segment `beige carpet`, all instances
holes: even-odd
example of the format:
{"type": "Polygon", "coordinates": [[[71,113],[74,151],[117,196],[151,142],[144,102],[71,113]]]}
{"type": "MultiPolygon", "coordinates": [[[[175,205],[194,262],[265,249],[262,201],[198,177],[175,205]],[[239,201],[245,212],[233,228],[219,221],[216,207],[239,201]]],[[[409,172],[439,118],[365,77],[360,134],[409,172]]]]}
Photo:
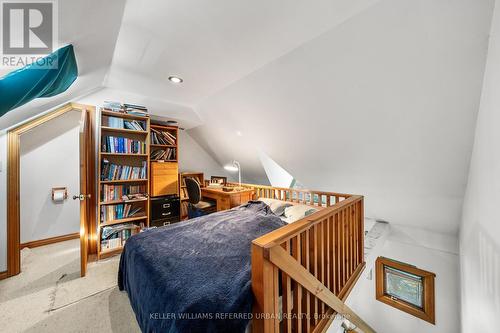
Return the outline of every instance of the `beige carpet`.
{"type": "Polygon", "coordinates": [[[0,332],[140,332],[126,294],[118,290],[116,283],[119,257],[89,264],[86,278],[80,278],[79,240],[73,240],[32,249],[23,249],[21,254],[22,274],[0,282],[0,332]]]}

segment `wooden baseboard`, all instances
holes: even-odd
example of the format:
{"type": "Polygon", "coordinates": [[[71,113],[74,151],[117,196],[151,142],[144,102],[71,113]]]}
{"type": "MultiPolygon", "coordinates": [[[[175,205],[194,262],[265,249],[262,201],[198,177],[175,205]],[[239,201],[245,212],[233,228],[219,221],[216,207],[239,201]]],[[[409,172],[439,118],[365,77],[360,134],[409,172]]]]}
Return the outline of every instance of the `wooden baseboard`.
{"type": "Polygon", "coordinates": [[[9,277],[8,272],[6,271],[2,271],[4,272],[0,272],[0,280],[7,279],[5,278],[9,277]]]}
{"type": "Polygon", "coordinates": [[[33,248],[46,245],[64,241],[80,238],[80,234],[78,232],[76,233],[59,236],[49,238],[45,239],[28,242],[20,244],[20,249],[27,248],[25,247],[32,248],[33,248]]]}

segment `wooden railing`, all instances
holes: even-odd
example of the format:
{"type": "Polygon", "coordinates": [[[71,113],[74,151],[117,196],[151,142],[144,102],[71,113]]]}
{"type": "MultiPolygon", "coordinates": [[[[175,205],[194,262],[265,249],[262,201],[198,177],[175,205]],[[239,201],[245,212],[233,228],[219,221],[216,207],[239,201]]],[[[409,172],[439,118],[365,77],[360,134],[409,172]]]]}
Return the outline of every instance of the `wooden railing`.
{"type": "Polygon", "coordinates": [[[321,203],[327,207],[301,220],[276,230],[253,241],[252,248],[252,287],[254,295],[254,313],[252,325],[253,332],[286,332],[293,333],[326,331],[337,314],[344,316],[365,333],[375,331],[345,305],[344,301],[356,282],[365,266],[363,241],[364,233],[363,196],[275,188],[256,185],[244,185],[254,187],[258,192],[257,197],[269,197],[285,200],[312,203],[321,203]]]}
{"type": "MultiPolygon", "coordinates": [[[[241,184],[242,187],[246,187],[254,189],[254,199],[263,198],[269,198],[316,206],[330,207],[352,196],[349,194],[301,189],[284,188],[261,185],[249,184],[241,184]]],[[[238,186],[238,183],[227,183],[231,186],[238,186]]]]}

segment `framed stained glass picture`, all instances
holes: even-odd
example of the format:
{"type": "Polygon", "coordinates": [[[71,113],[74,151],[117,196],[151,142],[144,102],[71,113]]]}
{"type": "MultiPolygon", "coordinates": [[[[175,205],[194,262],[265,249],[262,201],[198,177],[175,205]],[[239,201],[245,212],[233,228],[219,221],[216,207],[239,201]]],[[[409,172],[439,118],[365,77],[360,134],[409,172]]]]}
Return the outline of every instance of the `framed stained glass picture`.
{"type": "Polygon", "coordinates": [[[376,263],[376,298],[380,301],[435,325],[434,285],[435,274],[418,268],[412,265],[383,257],[378,257],[376,263]]]}

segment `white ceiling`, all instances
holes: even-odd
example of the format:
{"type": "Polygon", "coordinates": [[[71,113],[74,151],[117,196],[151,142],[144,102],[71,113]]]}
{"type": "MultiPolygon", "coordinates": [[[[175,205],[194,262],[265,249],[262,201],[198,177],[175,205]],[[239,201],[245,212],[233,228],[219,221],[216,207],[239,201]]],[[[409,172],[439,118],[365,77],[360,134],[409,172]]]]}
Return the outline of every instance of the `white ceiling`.
{"type": "MultiPolygon", "coordinates": [[[[79,71],[79,76],[75,83],[64,93],[52,98],[45,98],[37,99],[7,114],[0,118],[0,129],[3,129],[47,110],[58,105],[74,99],[78,96],[91,92],[102,85],[103,80],[110,66],[117,37],[120,27],[123,12],[125,5],[125,0],[102,1],[98,0],[63,0],[58,2],[59,45],[63,46],[70,43],[74,45],[79,71]]],[[[0,70],[0,77],[9,71],[0,70]]]]}
{"type": "Polygon", "coordinates": [[[215,2],[210,0],[151,0],[146,3],[140,0],[128,0],[109,75],[105,84],[109,87],[162,98],[176,103],[194,106],[202,100],[325,31],[335,26],[375,2],[377,0],[317,0],[313,1],[293,0],[220,0],[215,2]],[[172,74],[180,76],[185,80],[181,86],[172,85],[167,78],[172,74]]]}
{"type": "Polygon", "coordinates": [[[308,188],[364,194],[367,216],[384,219],[393,223],[411,225],[452,233],[457,233],[465,188],[483,76],[493,1],[454,0],[383,0],[339,26],[304,44],[206,99],[196,109],[205,122],[190,132],[222,165],[235,158],[242,162],[243,174],[248,181],[263,182],[266,177],[258,157],[259,147],[308,188]]]}
{"type": "MultiPolygon", "coordinates": [[[[65,1],[61,3],[63,42],[74,42],[82,75],[69,92],[48,101],[53,104],[105,85],[104,89],[82,99],[98,104],[103,99],[135,101],[149,105],[152,113],[180,120],[195,140],[222,165],[236,158],[242,163],[244,181],[265,182],[266,176],[259,159],[259,150],[263,151],[308,188],[358,193],[366,195],[367,215],[394,222],[453,233],[457,231],[469,163],[487,48],[487,41],[494,0],[254,0],[182,0],[128,0],[123,12],[123,1],[65,1]],[[174,73],[186,80],[180,85],[173,85],[166,78],[174,73]]],[[[47,108],[48,103],[38,100],[1,118],[0,128],[47,108]]]]}

